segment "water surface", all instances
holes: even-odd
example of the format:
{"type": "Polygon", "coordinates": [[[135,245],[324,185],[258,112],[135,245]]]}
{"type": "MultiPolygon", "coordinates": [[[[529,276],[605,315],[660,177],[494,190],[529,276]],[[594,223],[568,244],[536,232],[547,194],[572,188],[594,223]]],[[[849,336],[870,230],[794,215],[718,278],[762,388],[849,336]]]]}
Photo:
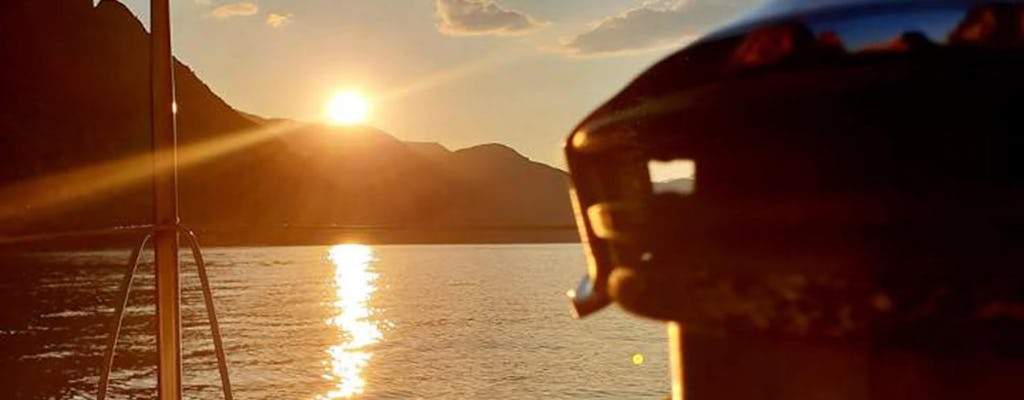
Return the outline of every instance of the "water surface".
{"type": "MultiPolygon", "coordinates": [[[[580,322],[571,318],[565,293],[585,267],[579,245],[422,246],[374,246],[346,245],[329,247],[221,248],[205,250],[237,399],[659,399],[669,392],[664,330],[660,324],[628,317],[618,310],[608,310],[580,322]]],[[[7,259],[1,267],[0,298],[7,306],[0,314],[0,365],[6,373],[0,380],[15,398],[94,398],[98,369],[128,251],[41,253],[7,259]]],[[[111,383],[111,398],[153,398],[155,382],[151,263],[146,259],[133,293],[111,383]]],[[[219,380],[193,263],[184,264],[184,384],[187,399],[219,398],[219,380]]]]}

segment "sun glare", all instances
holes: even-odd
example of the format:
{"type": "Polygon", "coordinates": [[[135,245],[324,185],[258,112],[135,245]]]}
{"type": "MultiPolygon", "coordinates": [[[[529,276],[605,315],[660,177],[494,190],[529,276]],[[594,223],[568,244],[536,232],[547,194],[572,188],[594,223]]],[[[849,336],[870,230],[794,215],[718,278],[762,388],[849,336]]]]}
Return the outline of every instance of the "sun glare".
{"type": "Polygon", "coordinates": [[[372,247],[356,244],[346,244],[332,247],[328,253],[328,259],[334,264],[336,295],[334,304],[337,313],[326,322],[338,328],[339,342],[326,350],[330,357],[328,373],[323,377],[334,383],[334,389],[319,398],[324,400],[347,399],[356,397],[364,392],[366,383],[362,375],[373,355],[368,347],[382,340],[382,333],[373,317],[371,304],[372,296],[376,289],[377,274],[373,272],[374,254],[372,247]]]}
{"type": "Polygon", "coordinates": [[[339,125],[355,125],[365,123],[369,116],[371,109],[370,101],[361,93],[354,91],[341,91],[333,94],[329,100],[325,108],[325,113],[327,118],[332,124],[339,125]]]}

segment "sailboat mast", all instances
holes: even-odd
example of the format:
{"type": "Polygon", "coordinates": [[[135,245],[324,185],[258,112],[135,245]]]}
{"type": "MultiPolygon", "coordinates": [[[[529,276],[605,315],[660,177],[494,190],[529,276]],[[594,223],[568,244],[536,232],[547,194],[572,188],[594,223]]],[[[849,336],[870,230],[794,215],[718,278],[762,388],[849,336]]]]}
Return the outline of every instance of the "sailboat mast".
{"type": "Polygon", "coordinates": [[[181,400],[181,325],[179,268],[178,203],[176,137],[174,115],[173,61],[171,48],[169,0],[151,0],[151,40],[150,55],[152,107],[151,111],[154,163],[154,221],[158,228],[154,237],[156,280],[158,367],[158,395],[160,400],[181,400]]]}

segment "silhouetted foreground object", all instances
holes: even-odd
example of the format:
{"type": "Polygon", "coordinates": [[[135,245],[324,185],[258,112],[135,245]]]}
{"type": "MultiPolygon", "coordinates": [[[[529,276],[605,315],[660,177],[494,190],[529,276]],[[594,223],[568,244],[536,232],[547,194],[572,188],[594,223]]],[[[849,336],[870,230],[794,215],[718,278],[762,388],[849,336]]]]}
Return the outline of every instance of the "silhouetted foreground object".
{"type": "Polygon", "coordinates": [[[771,3],[751,18],[717,32],[658,63],[581,123],[566,143],[578,222],[590,253],[590,272],[573,297],[578,313],[584,316],[614,301],[633,313],[673,322],[670,336],[674,343],[674,396],[690,399],[998,399],[1018,397],[1024,371],[1024,120],[1019,117],[1024,83],[1024,8],[1018,4],[947,1],[778,2],[771,3]],[[694,192],[665,193],[652,187],[648,162],[682,159],[696,164],[694,192]]]}
{"type": "MultiPolygon", "coordinates": [[[[572,226],[565,172],[530,160],[505,146],[493,144],[452,151],[435,144],[402,142],[384,132],[368,127],[342,128],[254,117],[237,111],[212,92],[186,65],[174,62],[181,169],[181,213],[184,222],[204,235],[204,242],[262,244],[337,242],[339,231],[308,229],[313,226],[363,226],[400,228],[362,231],[350,239],[407,242],[573,240],[573,232],[514,231],[525,226],[572,226]]],[[[151,202],[149,116],[148,33],[126,7],[116,1],[70,0],[0,0],[0,193],[0,237],[17,234],[93,228],[150,222],[151,202]],[[54,178],[54,184],[25,199],[18,185],[54,178]],[[138,163],[116,163],[136,158],[138,163]]]]}

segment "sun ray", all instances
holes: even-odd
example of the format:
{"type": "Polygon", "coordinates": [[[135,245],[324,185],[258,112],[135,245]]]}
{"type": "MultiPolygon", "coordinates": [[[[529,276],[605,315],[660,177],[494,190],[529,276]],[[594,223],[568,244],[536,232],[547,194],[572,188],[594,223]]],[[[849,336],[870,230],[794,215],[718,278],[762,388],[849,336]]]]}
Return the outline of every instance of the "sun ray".
{"type": "MultiPolygon", "coordinates": [[[[174,165],[154,165],[152,155],[147,153],[92,165],[83,166],[69,171],[38,177],[14,183],[0,189],[0,232],[18,231],[22,224],[30,222],[31,218],[49,214],[64,208],[75,207],[110,196],[125,188],[150,178],[155,170],[162,171],[169,169],[174,165]]],[[[184,168],[220,157],[247,147],[297,130],[303,125],[295,122],[279,122],[229,134],[183,147],[178,150],[178,168],[184,168]]]]}
{"type": "Polygon", "coordinates": [[[501,66],[517,60],[521,60],[525,53],[518,51],[507,51],[509,52],[494,53],[466,63],[447,68],[425,76],[406,85],[398,87],[388,91],[379,97],[379,102],[392,102],[416,95],[475,75],[501,66]]]}

